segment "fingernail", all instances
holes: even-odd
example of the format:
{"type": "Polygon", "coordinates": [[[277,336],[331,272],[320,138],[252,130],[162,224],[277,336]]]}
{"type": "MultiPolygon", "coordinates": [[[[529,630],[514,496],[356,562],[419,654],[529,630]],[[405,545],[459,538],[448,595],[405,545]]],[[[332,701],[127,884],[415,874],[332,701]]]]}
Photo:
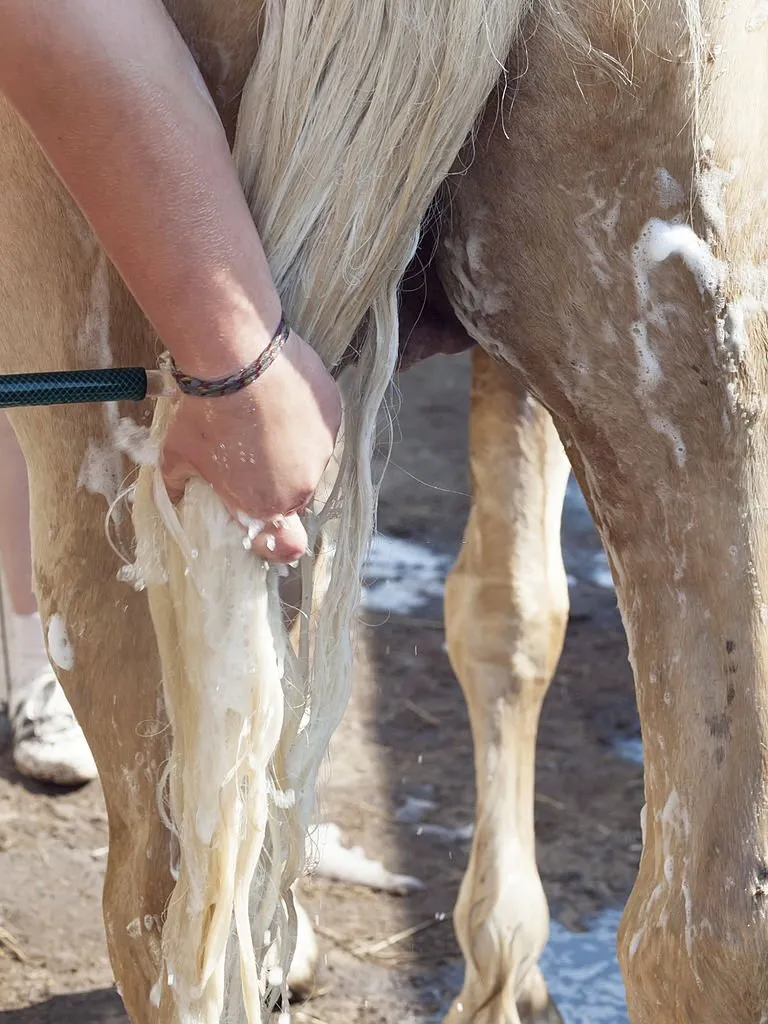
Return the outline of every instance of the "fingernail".
{"type": "Polygon", "coordinates": [[[267,551],[272,552],[276,551],[276,538],[270,534],[265,536],[265,546],[267,551]]]}

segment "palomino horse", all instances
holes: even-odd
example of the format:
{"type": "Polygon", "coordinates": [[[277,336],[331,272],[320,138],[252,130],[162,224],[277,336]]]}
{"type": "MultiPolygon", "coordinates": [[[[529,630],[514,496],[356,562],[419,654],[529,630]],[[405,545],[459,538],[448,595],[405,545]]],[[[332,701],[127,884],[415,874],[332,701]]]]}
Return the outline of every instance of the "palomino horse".
{"type": "MultiPolygon", "coordinates": [[[[645,840],[639,875],[623,919],[619,943],[631,1021],[711,1024],[766,1021],[767,771],[768,550],[763,522],[768,493],[765,406],[768,284],[764,204],[768,191],[768,20],[764,0],[667,0],[645,7],[622,0],[573,3],[556,33],[537,0],[523,22],[510,64],[515,90],[491,98],[465,173],[453,178],[427,295],[426,341],[456,347],[464,331],[481,346],[474,361],[471,456],[474,504],[461,557],[450,579],[446,601],[450,654],[469,704],[476,750],[477,831],[455,918],[468,973],[449,1020],[490,1024],[520,1020],[554,1020],[536,963],[547,933],[547,909],[534,861],[533,754],[539,709],[559,654],[568,606],[557,531],[568,467],[560,439],[590,504],[610,559],[630,647],[646,751],[645,840]]],[[[167,753],[157,654],[145,599],[116,580],[117,561],[103,534],[106,505],[131,467],[116,448],[109,413],[85,409],[17,412],[13,417],[30,469],[37,590],[43,619],[64,612],[76,660],[61,679],[89,738],[103,781],[111,834],[104,903],[110,956],[128,1011],[136,1023],[172,1019],[149,998],[158,974],[161,917],[170,889],[169,836],[154,807],[158,771],[167,753]]],[[[0,364],[5,372],[99,364],[151,364],[155,339],[30,137],[8,108],[1,108],[0,188],[0,364]]],[[[240,91],[257,47],[259,27],[250,4],[176,0],[168,5],[196,55],[228,129],[233,127],[240,91]]],[[[121,523],[117,540],[130,545],[129,523],[121,523]]]]}

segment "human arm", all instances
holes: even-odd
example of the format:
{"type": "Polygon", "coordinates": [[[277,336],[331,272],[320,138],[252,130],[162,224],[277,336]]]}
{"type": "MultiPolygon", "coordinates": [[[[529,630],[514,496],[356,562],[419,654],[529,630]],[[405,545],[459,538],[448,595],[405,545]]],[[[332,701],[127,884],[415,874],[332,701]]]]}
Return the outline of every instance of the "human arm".
{"type": "MultiPolygon", "coordinates": [[[[241,191],[222,125],[192,57],[159,0],[127,0],[106,4],[100,0],[0,0],[0,88],[21,113],[155,329],[184,371],[204,378],[228,374],[251,362],[266,347],[281,315],[262,246],[241,191]]],[[[315,353],[294,333],[273,366],[250,387],[224,399],[182,398],[165,447],[166,478],[177,493],[188,473],[197,472],[210,482],[231,509],[262,519],[301,507],[314,489],[333,447],[340,416],[339,394],[315,353]]]]}

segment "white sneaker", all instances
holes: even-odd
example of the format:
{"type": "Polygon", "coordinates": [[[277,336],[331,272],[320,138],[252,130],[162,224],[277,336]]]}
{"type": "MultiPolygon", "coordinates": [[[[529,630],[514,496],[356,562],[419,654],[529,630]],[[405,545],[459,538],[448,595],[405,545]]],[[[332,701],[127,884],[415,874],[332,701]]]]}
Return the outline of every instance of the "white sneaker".
{"type": "Polygon", "coordinates": [[[50,667],[25,688],[24,697],[9,710],[14,737],[13,760],[18,771],[23,775],[38,781],[70,786],[83,784],[97,778],[97,769],[85,737],[63,692],[50,667]]]}

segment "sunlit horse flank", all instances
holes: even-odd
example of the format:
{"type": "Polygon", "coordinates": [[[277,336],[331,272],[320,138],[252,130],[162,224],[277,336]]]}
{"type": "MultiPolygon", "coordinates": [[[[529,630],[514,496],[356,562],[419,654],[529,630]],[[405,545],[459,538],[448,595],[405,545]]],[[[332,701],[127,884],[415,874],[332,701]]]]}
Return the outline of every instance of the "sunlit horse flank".
{"type": "MultiPolygon", "coordinates": [[[[423,320],[427,346],[456,348],[469,336],[475,341],[471,433],[474,503],[462,553],[449,582],[446,605],[450,656],[467,697],[475,742],[478,796],[476,837],[454,919],[467,964],[465,983],[448,1017],[453,1024],[557,1020],[535,963],[547,934],[547,909],[536,869],[533,832],[533,753],[539,709],[560,652],[567,615],[567,592],[559,547],[559,521],[568,466],[560,441],[587,497],[610,559],[635,672],[646,759],[645,839],[639,874],[622,922],[619,950],[632,1022],[759,1024],[768,1012],[765,964],[766,799],[768,564],[766,545],[766,255],[768,23],[760,0],[589,4],[576,1],[565,31],[535,2],[513,49],[506,92],[492,98],[462,174],[452,178],[423,320]]],[[[37,589],[44,621],[62,610],[75,662],[61,679],[87,734],[101,772],[111,828],[104,902],[110,956],[127,1008],[137,1023],[173,1019],[149,997],[160,965],[160,921],[171,885],[168,835],[155,810],[156,779],[166,754],[156,649],[144,598],[116,579],[117,563],[102,530],[116,457],[111,412],[99,408],[19,413],[13,417],[30,466],[37,589]]],[[[0,364],[5,372],[73,366],[73,358],[144,364],[155,354],[153,337],[33,143],[9,110],[2,108],[0,158],[0,364]]],[[[196,55],[228,128],[259,40],[253,3],[178,0],[168,5],[196,55]]]]}

